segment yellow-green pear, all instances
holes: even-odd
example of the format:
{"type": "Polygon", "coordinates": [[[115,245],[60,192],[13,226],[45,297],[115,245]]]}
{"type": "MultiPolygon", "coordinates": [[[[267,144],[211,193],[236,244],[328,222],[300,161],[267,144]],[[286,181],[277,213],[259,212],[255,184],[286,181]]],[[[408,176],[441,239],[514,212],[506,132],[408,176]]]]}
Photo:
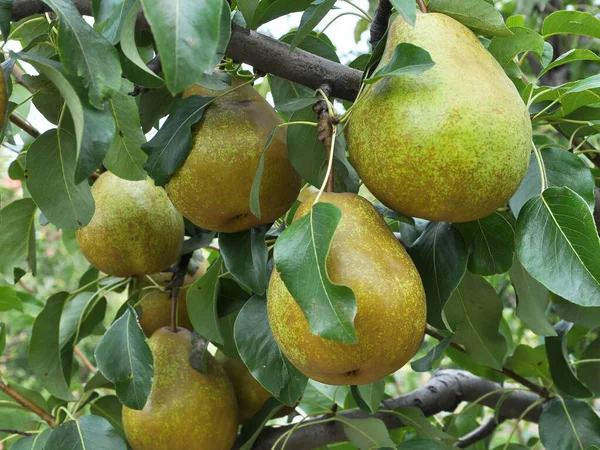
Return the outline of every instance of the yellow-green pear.
{"type": "MultiPolygon", "coordinates": [[[[216,360],[224,370],[233,386],[235,391],[238,405],[238,416],[240,424],[245,424],[256,414],[261,410],[267,400],[272,397],[271,393],[264,388],[252,375],[248,369],[242,361],[225,355],[220,349],[214,355],[216,360]]],[[[291,407],[283,406],[274,417],[283,417],[291,413],[295,409],[291,407]]]]}
{"type": "Polygon", "coordinates": [[[6,123],[7,116],[8,102],[8,96],[6,83],[4,77],[0,77],[0,130],[3,130],[6,123]]]}
{"type": "MultiPolygon", "coordinates": [[[[269,321],[274,337],[283,353],[302,373],[317,381],[332,385],[358,385],[371,383],[396,371],[410,360],[421,344],[426,324],[426,309],[425,294],[420,276],[411,259],[372,204],[358,195],[346,193],[324,193],[319,201],[335,204],[341,210],[342,216],[334,235],[326,262],[327,272],[332,282],[350,287],[354,292],[357,303],[357,312],[354,323],[359,343],[349,344],[323,338],[311,333],[305,316],[284,284],[276,267],[270,279],[267,308],[269,321]]],[[[316,195],[302,203],[295,215],[294,221],[310,213],[316,195]]]]}
{"type": "MultiPolygon", "coordinates": [[[[135,285],[135,289],[145,288],[140,295],[140,299],[137,305],[138,315],[141,328],[148,337],[152,336],[159,328],[169,326],[171,319],[171,308],[172,303],[169,292],[164,289],[170,284],[173,274],[171,273],[160,273],[150,276],[153,280],[160,288],[155,287],[145,276],[136,277],[134,281],[135,285]]],[[[195,274],[186,274],[182,285],[179,290],[177,307],[178,313],[178,326],[189,330],[193,330],[187,307],[186,296],[190,286],[205,273],[208,261],[204,260],[197,267],[195,274]]]]}
{"type": "Polygon", "coordinates": [[[496,60],[484,47],[473,32],[452,18],[438,13],[418,14],[415,26],[411,27],[399,16],[393,20],[389,30],[385,50],[379,67],[388,63],[397,45],[407,43],[422,47],[429,52],[436,65],[423,73],[384,77],[370,86],[353,110],[347,131],[350,160],[365,184],[375,197],[391,209],[407,215],[435,221],[464,222],[485,217],[506,203],[518,188],[526,173],[531,150],[532,128],[527,109],[513,84],[496,60]]]}
{"type": "MultiPolygon", "coordinates": [[[[174,175],[166,187],[169,197],[177,209],[197,226],[211,230],[225,232],[236,232],[274,221],[281,216],[293,205],[301,186],[301,178],[294,170],[288,158],[285,128],[279,128],[266,152],[260,192],[261,219],[253,215],[249,205],[251,189],[263,150],[268,138],[274,127],[282,123],[281,118],[262,96],[250,85],[245,85],[219,98],[207,107],[202,118],[192,131],[192,149],[184,164],[174,175]]],[[[192,95],[217,95],[226,92],[210,91],[198,85],[185,91],[184,97],[192,95]]]]}
{"type": "Polygon", "coordinates": [[[133,410],[124,406],[122,416],[123,426],[127,439],[133,450],[230,450],[236,438],[238,426],[236,400],[234,390],[223,370],[210,354],[206,354],[207,362],[207,373],[200,373],[190,365],[189,358],[191,347],[191,331],[181,329],[176,333],[169,328],[161,328],[154,333],[148,342],[154,359],[154,374],[151,391],[143,410],[133,410]]]}
{"type": "Polygon", "coordinates": [[[92,193],[95,203],[95,212],[89,224],[76,232],[77,241],[82,252],[88,261],[102,272],[118,277],[158,273],[177,261],[184,240],[184,225],[182,216],[172,205],[163,189],[154,185],[150,179],[139,181],[124,180],[109,172],[105,172],[97,179],[92,187],[92,193]]]}

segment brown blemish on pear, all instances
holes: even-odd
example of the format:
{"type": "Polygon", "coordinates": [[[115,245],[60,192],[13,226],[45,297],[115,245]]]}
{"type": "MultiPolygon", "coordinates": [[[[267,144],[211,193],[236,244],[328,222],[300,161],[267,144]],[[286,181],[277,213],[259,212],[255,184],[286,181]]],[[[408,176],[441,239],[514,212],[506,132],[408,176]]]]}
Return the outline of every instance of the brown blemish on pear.
{"type": "MultiPolygon", "coordinates": [[[[263,149],[268,137],[275,126],[283,122],[276,112],[252,86],[246,85],[216,100],[207,107],[201,120],[194,128],[192,134],[192,149],[186,161],[174,175],[166,188],[173,203],[180,212],[198,226],[206,229],[225,232],[236,232],[274,221],[285,213],[293,204],[301,187],[301,179],[292,167],[287,155],[286,130],[281,127],[276,133],[266,153],[264,170],[260,192],[261,220],[254,216],[249,208],[250,192],[263,149]]],[[[195,86],[184,92],[184,97],[195,95],[212,96],[223,93],[195,86]]]]}
{"type": "Polygon", "coordinates": [[[123,407],[123,426],[127,439],[133,450],[230,450],[235,440],[238,427],[236,398],[233,389],[224,371],[211,355],[207,355],[207,373],[203,374],[195,370],[189,363],[189,355],[191,348],[191,334],[188,330],[180,329],[176,334],[168,328],[161,328],[148,340],[154,359],[154,377],[150,395],[143,409],[138,411],[123,407]]]}
{"type": "Polygon", "coordinates": [[[130,181],[122,179],[109,172],[105,172],[97,179],[92,187],[92,194],[95,201],[95,211],[90,223],[76,233],[77,241],[82,252],[89,262],[103,272],[115,276],[122,277],[157,273],[165,269],[176,261],[182,248],[184,233],[183,217],[172,205],[163,189],[154,185],[150,179],[142,181],[130,181]]]}
{"type": "Polygon", "coordinates": [[[463,222],[485,217],[507,202],[517,189],[526,173],[531,149],[532,128],[527,109],[513,84],[496,61],[471,31],[450,17],[438,13],[418,14],[415,27],[411,27],[399,16],[392,22],[380,66],[387,64],[396,46],[401,43],[411,43],[427,50],[435,63],[434,67],[423,73],[384,78],[370,86],[353,111],[347,130],[348,145],[351,162],[370,191],[385,205],[401,213],[434,221],[463,222]]]}
{"type": "MultiPolygon", "coordinates": [[[[277,270],[273,272],[269,286],[267,307],[270,326],[281,350],[302,373],[320,382],[333,385],[358,385],[371,383],[397,370],[409,361],[420,346],[424,334],[426,315],[425,295],[420,277],[411,259],[373,206],[363,198],[353,194],[324,193],[320,201],[332,203],[341,209],[342,217],[334,236],[326,262],[329,277],[334,283],[346,285],[353,290],[357,301],[357,312],[354,323],[358,338],[358,344],[347,344],[323,338],[310,333],[305,316],[283,283],[277,270]]],[[[304,201],[295,215],[295,221],[308,214],[315,199],[314,195],[304,201]]]]}

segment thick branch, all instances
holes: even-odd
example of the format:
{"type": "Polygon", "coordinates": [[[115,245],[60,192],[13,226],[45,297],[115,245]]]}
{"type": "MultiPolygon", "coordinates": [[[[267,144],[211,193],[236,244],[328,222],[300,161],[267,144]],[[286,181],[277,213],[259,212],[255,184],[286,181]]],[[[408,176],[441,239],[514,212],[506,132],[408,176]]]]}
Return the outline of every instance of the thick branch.
{"type": "Polygon", "coordinates": [[[378,7],[376,8],[370,28],[370,43],[372,48],[374,49],[385,34],[387,30],[389,20],[392,10],[392,6],[389,0],[379,0],[378,7]]]}
{"type": "MultiPolygon", "coordinates": [[[[299,49],[290,51],[290,46],[285,43],[240,26],[234,23],[230,41],[225,54],[236,61],[251,65],[256,69],[303,85],[315,90],[325,83],[330,84],[332,89],[331,93],[333,97],[349,100],[355,100],[362,78],[362,72],[299,49]]],[[[25,17],[51,11],[41,0],[14,0],[12,14],[12,20],[19,20],[25,17]]],[[[82,15],[91,15],[90,0],[72,0],[82,15]]],[[[137,28],[149,30],[149,25],[141,13],[137,21],[137,28]]]]}
{"type": "MultiPolygon", "coordinates": [[[[460,402],[477,402],[494,409],[505,393],[500,385],[494,382],[474,376],[468,372],[456,370],[442,370],[435,373],[426,385],[411,392],[392,399],[385,400],[382,404],[381,410],[391,410],[404,407],[416,407],[422,410],[426,417],[444,411],[454,411],[460,402]]],[[[341,423],[337,421],[299,427],[287,441],[286,450],[300,450],[308,448],[315,448],[347,440],[341,423]]],[[[518,418],[529,407],[539,399],[538,395],[525,391],[515,391],[506,397],[499,408],[500,416],[506,418],[518,418]]],[[[280,436],[293,428],[294,424],[285,426],[265,428],[253,446],[253,450],[269,450],[280,436]]],[[[398,415],[381,411],[371,416],[357,410],[340,413],[342,417],[355,418],[375,417],[381,419],[390,430],[404,426],[398,415]]],[[[524,417],[527,421],[538,422],[542,408],[539,404],[524,417]]],[[[306,425],[324,418],[318,417],[302,423],[306,425]]],[[[239,449],[241,445],[237,443],[234,449],[239,449]]]]}
{"type": "Polygon", "coordinates": [[[56,426],[54,417],[49,413],[22,395],[17,391],[10,386],[1,381],[0,382],[0,390],[2,391],[11,397],[18,403],[29,410],[37,415],[47,422],[49,426],[53,428],[56,426]]]}

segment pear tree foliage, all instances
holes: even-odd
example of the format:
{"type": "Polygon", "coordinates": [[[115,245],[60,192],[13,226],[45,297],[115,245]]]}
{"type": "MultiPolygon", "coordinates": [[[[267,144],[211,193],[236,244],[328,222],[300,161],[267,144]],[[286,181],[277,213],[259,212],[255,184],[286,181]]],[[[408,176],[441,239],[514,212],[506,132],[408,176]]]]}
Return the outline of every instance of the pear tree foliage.
{"type": "MultiPolygon", "coordinates": [[[[171,268],[178,274],[194,252],[208,261],[208,269],[189,291],[195,306],[188,308],[195,339],[203,338],[245,365],[257,381],[274,397],[239,432],[235,448],[268,448],[267,434],[285,437],[293,448],[510,449],[586,450],[600,447],[600,196],[600,7],[595,0],[428,0],[353,0],[176,0],[39,0],[0,1],[0,30],[5,41],[3,69],[8,101],[4,121],[0,197],[0,448],[26,449],[129,448],[122,427],[122,406],[142,410],[151,391],[154,364],[136,307],[140,294],[127,291],[132,279],[106,276],[87,263],[76,245],[75,234],[92,220],[95,208],[90,186],[105,169],[130,182],[149,178],[164,187],[188,157],[194,127],[202,121],[215,96],[182,97],[183,91],[197,84],[213,92],[233,89],[232,76],[241,77],[271,101],[284,123],[268,136],[259,167],[247,167],[255,178],[247,205],[258,218],[261,210],[261,181],[269,175],[264,156],[277,130],[286,129],[289,160],[305,183],[319,189],[326,179],[328,156],[319,138],[314,104],[327,94],[341,121],[331,139],[334,192],[360,193],[373,203],[410,255],[423,281],[427,304],[427,335],[415,357],[401,371],[366,386],[329,386],[305,377],[278,348],[267,319],[266,296],[274,265],[273,248],[290,257],[300,248],[317,247],[314,254],[327,255],[332,239],[317,239],[309,225],[299,234],[291,224],[299,202],[273,224],[235,233],[217,233],[186,223],[181,262],[171,268]],[[386,9],[413,25],[426,4],[430,14],[445,14],[471,29],[504,70],[528,109],[533,128],[529,169],[511,200],[487,217],[466,223],[430,222],[387,209],[365,190],[348,157],[344,129],[357,95],[334,95],[325,84],[319,92],[300,71],[315,75],[322,68],[306,66],[281,78],[259,66],[276,67],[268,40],[254,39],[244,50],[244,62],[231,57],[243,37],[263,32],[261,26],[285,16],[296,22],[293,29],[277,39],[290,51],[296,48],[325,60],[330,81],[362,70],[353,92],[396,78],[429,70],[435,63],[423,48],[401,43],[388,64],[376,69],[383,52],[382,42],[364,54],[341,55],[325,26],[333,19],[354,27],[355,41],[368,40],[370,22],[386,9]],[[420,390],[439,369],[454,369],[499,390],[498,400],[462,404],[451,412],[418,409],[428,399],[420,390]],[[301,427],[263,430],[287,421],[273,418],[283,406],[296,407],[289,420],[307,422],[301,427]],[[528,410],[515,408],[510,398],[518,390],[526,391],[528,410]],[[325,421],[335,422],[339,432],[319,441],[325,421]],[[400,398],[415,389],[418,402],[401,405],[400,398]],[[254,73],[241,65],[255,61],[254,73]],[[339,13],[341,5],[353,14],[339,13]]],[[[286,274],[297,285],[316,285],[315,311],[340,308],[321,258],[306,258],[306,263],[321,266],[286,274]]],[[[332,340],[344,341],[332,314],[314,317],[332,340]]],[[[340,210],[322,207],[324,234],[335,235],[340,210]]],[[[191,354],[190,364],[199,372],[206,370],[206,354],[191,354]]],[[[343,325],[355,341],[352,313],[343,325]]],[[[286,58],[304,58],[297,49],[286,58]]]]}

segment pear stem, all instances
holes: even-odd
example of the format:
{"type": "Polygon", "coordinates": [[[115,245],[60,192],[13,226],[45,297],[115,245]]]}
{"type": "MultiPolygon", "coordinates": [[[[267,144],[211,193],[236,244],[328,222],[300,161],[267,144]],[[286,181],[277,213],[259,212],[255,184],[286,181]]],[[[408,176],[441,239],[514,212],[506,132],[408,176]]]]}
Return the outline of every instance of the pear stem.
{"type": "Polygon", "coordinates": [[[429,12],[426,4],[424,0],[417,0],[417,2],[422,13],[428,13],[429,12]]]}
{"type": "Polygon", "coordinates": [[[171,302],[172,300],[171,309],[171,328],[174,333],[178,331],[177,324],[178,297],[180,288],[183,284],[189,262],[192,256],[192,252],[180,256],[179,262],[172,268],[173,276],[167,288],[170,292],[171,302]]]}
{"type": "Polygon", "coordinates": [[[316,92],[321,95],[323,99],[317,102],[313,108],[318,117],[318,124],[317,128],[319,133],[318,139],[323,143],[327,154],[328,168],[325,179],[321,192],[324,188],[327,192],[334,192],[334,171],[332,170],[333,158],[333,153],[335,142],[336,126],[339,120],[336,116],[331,103],[328,98],[332,89],[329,84],[325,83],[316,92]]]}

